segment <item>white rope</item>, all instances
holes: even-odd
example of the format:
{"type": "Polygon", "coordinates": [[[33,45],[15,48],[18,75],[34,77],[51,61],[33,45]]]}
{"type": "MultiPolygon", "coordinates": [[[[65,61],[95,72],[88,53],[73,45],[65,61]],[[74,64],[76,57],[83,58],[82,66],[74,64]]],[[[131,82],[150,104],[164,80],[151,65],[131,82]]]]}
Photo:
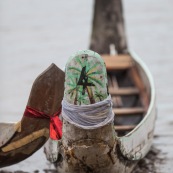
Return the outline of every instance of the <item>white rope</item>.
{"type": "Polygon", "coordinates": [[[62,105],[62,116],[65,120],[74,125],[80,128],[87,129],[95,129],[106,125],[114,121],[114,114],[112,110],[112,104],[111,97],[110,95],[104,100],[93,104],[87,105],[74,105],[69,103],[64,99],[63,98],[62,105]]]}

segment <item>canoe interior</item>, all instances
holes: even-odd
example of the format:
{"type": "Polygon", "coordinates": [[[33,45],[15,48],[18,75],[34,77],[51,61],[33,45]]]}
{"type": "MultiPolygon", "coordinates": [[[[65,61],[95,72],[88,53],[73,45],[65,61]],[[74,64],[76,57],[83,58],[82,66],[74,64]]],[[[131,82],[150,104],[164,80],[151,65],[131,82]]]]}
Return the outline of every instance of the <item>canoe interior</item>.
{"type": "Polygon", "coordinates": [[[106,65],[108,76],[108,81],[109,93],[111,94],[113,103],[113,110],[115,114],[115,121],[114,119],[115,131],[116,131],[118,136],[123,136],[127,134],[137,126],[141,121],[144,117],[148,109],[150,100],[150,94],[149,94],[147,86],[142,77],[139,70],[139,66],[137,64],[130,55],[118,55],[114,56],[106,55],[102,55],[106,65]]]}

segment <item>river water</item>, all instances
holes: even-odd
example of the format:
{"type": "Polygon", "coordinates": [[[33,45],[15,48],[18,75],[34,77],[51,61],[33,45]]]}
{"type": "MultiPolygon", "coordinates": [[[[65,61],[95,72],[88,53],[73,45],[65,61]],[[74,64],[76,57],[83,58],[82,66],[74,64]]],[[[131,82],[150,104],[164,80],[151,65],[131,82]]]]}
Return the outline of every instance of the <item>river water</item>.
{"type": "MultiPolygon", "coordinates": [[[[32,84],[35,78],[52,63],[56,63],[62,70],[67,60],[70,55],[78,50],[88,48],[90,37],[93,8],[93,0],[80,1],[80,0],[63,1],[57,0],[48,1],[44,0],[0,0],[0,78],[1,82],[0,89],[0,122],[9,121],[15,122],[20,120],[27,102],[32,84]]],[[[157,94],[158,118],[156,125],[155,135],[160,137],[153,143],[166,154],[167,161],[161,166],[157,165],[158,170],[165,173],[173,171],[171,165],[173,162],[173,151],[171,146],[173,145],[173,93],[172,89],[173,81],[173,47],[173,0],[124,0],[124,4],[126,27],[129,48],[134,50],[145,62],[153,75],[155,82],[157,94]]],[[[11,171],[20,170],[32,172],[36,169],[43,173],[43,169],[51,167],[46,160],[42,148],[38,152],[28,159],[18,164],[2,169],[11,171]]]]}

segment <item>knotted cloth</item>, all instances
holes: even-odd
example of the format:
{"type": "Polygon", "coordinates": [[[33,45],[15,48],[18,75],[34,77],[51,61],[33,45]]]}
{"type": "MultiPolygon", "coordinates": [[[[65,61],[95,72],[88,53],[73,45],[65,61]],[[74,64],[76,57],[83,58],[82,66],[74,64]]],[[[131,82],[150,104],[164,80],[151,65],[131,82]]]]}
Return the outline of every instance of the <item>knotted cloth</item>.
{"type": "Polygon", "coordinates": [[[65,120],[74,125],[77,127],[84,129],[96,129],[100,127],[104,126],[114,121],[114,114],[112,110],[112,104],[111,97],[110,95],[104,100],[93,104],[87,105],[74,105],[67,102],[64,97],[62,104],[62,116],[65,120]]]}
{"type": "Polygon", "coordinates": [[[37,118],[50,119],[50,138],[53,138],[51,139],[56,140],[61,139],[62,135],[62,123],[60,119],[59,120],[59,116],[61,112],[61,107],[55,114],[51,115],[48,115],[43,112],[37,110],[28,106],[27,106],[24,113],[24,116],[32,118],[37,118]]]}

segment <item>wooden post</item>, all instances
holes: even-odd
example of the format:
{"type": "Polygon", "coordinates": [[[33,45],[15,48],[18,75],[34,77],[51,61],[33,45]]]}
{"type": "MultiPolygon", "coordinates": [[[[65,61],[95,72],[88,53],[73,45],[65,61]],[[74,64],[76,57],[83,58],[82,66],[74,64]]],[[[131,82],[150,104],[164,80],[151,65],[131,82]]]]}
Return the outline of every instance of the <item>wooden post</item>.
{"type": "Polygon", "coordinates": [[[122,54],[127,53],[127,44],[125,31],[123,14],[122,1],[123,0],[95,0],[94,13],[93,20],[93,24],[91,38],[90,49],[99,53],[100,54],[109,54],[110,52],[110,44],[114,44],[118,54],[122,54]]]}

